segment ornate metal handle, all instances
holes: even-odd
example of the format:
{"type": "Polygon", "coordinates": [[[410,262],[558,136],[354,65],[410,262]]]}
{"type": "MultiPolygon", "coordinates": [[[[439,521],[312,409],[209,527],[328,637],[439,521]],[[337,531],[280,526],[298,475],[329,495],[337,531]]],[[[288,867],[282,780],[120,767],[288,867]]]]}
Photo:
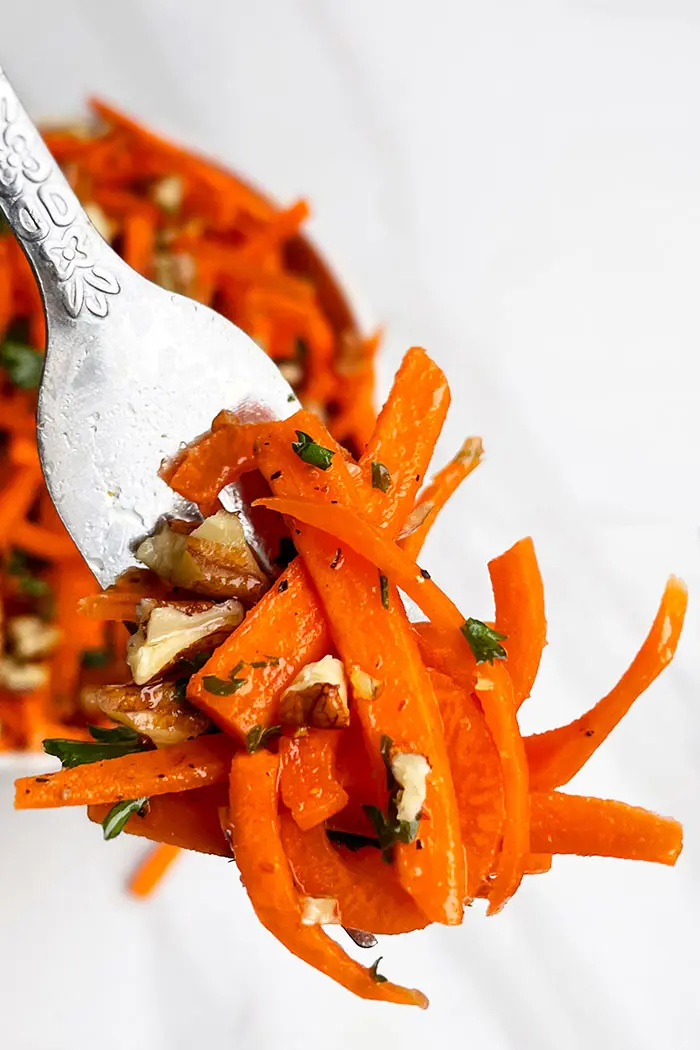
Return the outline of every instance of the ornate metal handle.
{"type": "Polygon", "coordinates": [[[120,292],[120,284],[114,272],[115,255],[96,231],[34,125],[19,101],[4,72],[0,68],[0,207],[32,266],[44,300],[49,325],[79,319],[99,319],[108,316],[111,298],[120,292]]]}

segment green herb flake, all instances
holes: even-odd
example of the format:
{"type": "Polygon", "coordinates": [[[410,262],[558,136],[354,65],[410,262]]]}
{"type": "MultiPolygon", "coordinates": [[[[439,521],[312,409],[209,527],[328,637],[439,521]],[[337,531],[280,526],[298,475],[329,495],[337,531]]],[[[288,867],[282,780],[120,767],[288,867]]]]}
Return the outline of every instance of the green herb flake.
{"type": "Polygon", "coordinates": [[[150,746],[138,734],[129,728],[120,726],[113,729],[107,729],[95,726],[87,727],[94,741],[82,741],[57,738],[50,738],[43,741],[44,752],[60,759],[63,768],[73,768],[80,765],[103,761],[146,750],[150,746]]]}
{"type": "Polygon", "coordinates": [[[409,844],[414,841],[417,835],[419,826],[419,820],[412,821],[398,820],[395,814],[395,806],[391,802],[389,816],[385,815],[378,807],[371,805],[364,805],[363,809],[374,829],[381,849],[384,862],[390,864],[393,859],[393,847],[398,843],[409,844]]]}
{"type": "Polygon", "coordinates": [[[7,340],[0,347],[0,365],[4,368],[13,384],[21,390],[37,390],[42,374],[44,361],[44,355],[38,350],[14,341],[7,340]]]}
{"type": "Polygon", "coordinates": [[[371,466],[371,473],[372,487],[381,491],[387,493],[392,483],[390,472],[383,463],[376,461],[372,461],[371,466]]]}
{"type": "Polygon", "coordinates": [[[385,609],[389,609],[389,584],[388,577],[380,573],[379,575],[380,591],[382,605],[385,609]]]}
{"type": "Polygon", "coordinates": [[[254,753],[267,743],[268,740],[278,735],[281,731],[281,726],[277,725],[266,728],[259,724],[253,727],[246,735],[246,746],[249,753],[254,753]]]}
{"type": "Polygon", "coordinates": [[[387,787],[390,792],[395,788],[395,782],[391,766],[391,750],[393,746],[393,739],[387,735],[382,735],[380,739],[380,752],[385,766],[387,779],[387,787]]]}
{"type": "Polygon", "coordinates": [[[324,471],[329,469],[335,452],[324,447],[316,443],[306,432],[296,430],[298,441],[292,443],[292,449],[302,461],[319,469],[324,471]]]}
{"type": "Polygon", "coordinates": [[[130,817],[135,814],[145,815],[149,801],[146,796],[131,800],[123,800],[115,804],[106,815],[102,823],[103,834],[105,841],[113,839],[121,833],[130,817]]]}
{"type": "Polygon", "coordinates": [[[81,664],[83,668],[90,669],[105,668],[111,661],[112,657],[112,653],[110,649],[106,648],[96,648],[84,650],[81,656],[81,664]]]}
{"type": "Polygon", "coordinates": [[[205,691],[213,695],[222,696],[232,695],[247,681],[243,678],[237,678],[232,675],[228,680],[212,675],[202,677],[202,685],[205,691]]]}
{"type": "Polygon", "coordinates": [[[377,983],[387,983],[387,978],[379,973],[378,970],[379,963],[382,961],[383,957],[378,957],[369,969],[370,976],[377,983]]]}
{"type": "Polygon", "coordinates": [[[506,640],[507,636],[496,631],[481,621],[469,617],[461,627],[461,631],[467,640],[474,655],[477,664],[486,662],[493,664],[494,659],[502,660],[507,658],[507,652],[499,643],[506,640]]]}

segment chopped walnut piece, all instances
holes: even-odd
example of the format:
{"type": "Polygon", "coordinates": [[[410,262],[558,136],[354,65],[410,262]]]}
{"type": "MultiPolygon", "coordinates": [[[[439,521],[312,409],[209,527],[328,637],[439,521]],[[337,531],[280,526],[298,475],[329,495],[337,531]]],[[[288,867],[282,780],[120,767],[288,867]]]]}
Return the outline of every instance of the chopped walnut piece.
{"type": "Polygon", "coordinates": [[[95,686],[84,690],[86,702],[97,707],[110,718],[151,739],[157,747],[181,743],[200,735],[210,727],[210,720],[181,697],[177,683],[159,681],[146,686],[130,685],[95,686]]]}
{"type": "Polygon", "coordinates": [[[136,684],[141,685],[166,671],[179,661],[193,657],[196,653],[210,651],[223,642],[244,617],[244,611],[240,602],[233,598],[218,604],[208,601],[171,601],[143,599],[138,606],[138,630],[127,642],[127,660],[136,684]]]}
{"type": "Polygon", "coordinates": [[[335,657],[327,655],[322,660],[306,665],[282,694],[280,701],[279,716],[281,722],[293,725],[308,725],[318,728],[346,728],[350,720],[347,696],[347,685],[342,662],[335,657]]]}

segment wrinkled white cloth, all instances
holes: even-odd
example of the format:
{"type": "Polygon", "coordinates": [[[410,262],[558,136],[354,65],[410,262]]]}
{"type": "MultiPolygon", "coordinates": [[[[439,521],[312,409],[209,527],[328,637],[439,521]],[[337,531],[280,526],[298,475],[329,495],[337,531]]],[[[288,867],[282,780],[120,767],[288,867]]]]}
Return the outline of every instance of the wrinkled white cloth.
{"type": "Polygon", "coordinates": [[[133,902],[122,893],[123,879],[144,848],[127,838],[106,844],[78,812],[11,813],[9,771],[0,773],[0,1046],[6,1050],[185,1050],[190,1047],[307,1050],[468,1045],[482,1050],[690,1050],[698,1045],[700,958],[700,678],[698,666],[700,416],[698,400],[700,246],[699,8],[688,0],[545,1],[405,0],[202,0],[189,6],[154,0],[99,4],[86,0],[44,1],[4,12],[2,60],[35,116],[63,118],[80,112],[85,95],[98,92],[160,128],[223,158],[286,202],[305,194],[314,207],[311,231],[347,281],[367,322],[386,325],[382,391],[407,345],[420,342],[444,365],[453,386],[453,409],[438,450],[444,460],[469,432],[484,435],[487,459],[441,519],[423,560],[468,614],[487,618],[492,608],[485,562],[523,534],[533,533],[545,578],[550,639],[534,694],[523,710],[525,730],[547,728],[579,714],[614,684],[650,626],[666,575],[676,571],[691,587],[691,605],[678,656],[570,788],[647,806],[685,821],[687,846],[675,870],[607,860],[556,859],[551,874],[530,879],[501,915],[487,920],[477,903],[461,927],[381,940],[382,972],[426,991],[433,1003],[427,1013],[360,1002],[292,958],[256,923],[233,864],[187,856],[150,903],[133,902]]]}

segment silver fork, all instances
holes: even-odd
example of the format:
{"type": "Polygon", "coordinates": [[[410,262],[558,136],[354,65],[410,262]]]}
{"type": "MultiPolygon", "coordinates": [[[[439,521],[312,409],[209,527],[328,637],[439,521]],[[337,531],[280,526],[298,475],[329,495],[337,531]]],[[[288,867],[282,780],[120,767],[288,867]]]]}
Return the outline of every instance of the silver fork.
{"type": "Polygon", "coordinates": [[[100,584],[106,587],[134,562],[134,549],[164,516],[192,517],[195,509],[174,494],[157,476],[161,462],[204,431],[218,411],[228,407],[244,421],[286,417],[299,407],[293,392],[266,354],[241,330],[205,306],[157,287],[130,268],[98,234],[20,103],[4,72],[0,69],[0,207],[34,270],[43,299],[47,322],[47,352],[38,401],[38,448],[48,490],[63,522],[100,584]]]}

